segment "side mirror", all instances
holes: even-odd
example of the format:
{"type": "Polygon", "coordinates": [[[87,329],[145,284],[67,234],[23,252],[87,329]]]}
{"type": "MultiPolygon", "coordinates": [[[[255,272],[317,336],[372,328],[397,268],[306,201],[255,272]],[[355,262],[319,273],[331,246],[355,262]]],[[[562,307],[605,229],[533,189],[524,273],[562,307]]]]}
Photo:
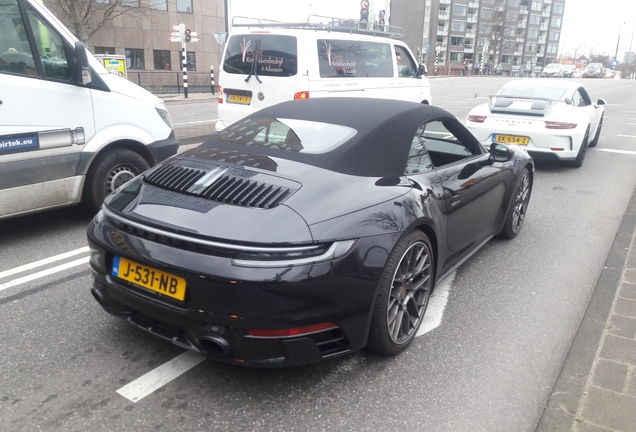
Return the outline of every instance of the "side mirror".
{"type": "Polygon", "coordinates": [[[604,99],[600,98],[599,98],[596,103],[596,105],[602,106],[606,105],[606,101],[604,99]]]}
{"type": "Polygon", "coordinates": [[[512,150],[506,146],[502,144],[496,143],[492,143],[490,146],[490,160],[493,162],[506,162],[510,160],[514,154],[512,150]]]}
{"type": "Polygon", "coordinates": [[[426,65],[420,64],[418,68],[417,75],[417,77],[426,76],[427,74],[427,69],[426,65]]]}
{"type": "Polygon", "coordinates": [[[92,80],[87,51],[83,43],[78,41],[75,42],[76,75],[77,83],[81,85],[85,85],[89,84],[92,80]]]}

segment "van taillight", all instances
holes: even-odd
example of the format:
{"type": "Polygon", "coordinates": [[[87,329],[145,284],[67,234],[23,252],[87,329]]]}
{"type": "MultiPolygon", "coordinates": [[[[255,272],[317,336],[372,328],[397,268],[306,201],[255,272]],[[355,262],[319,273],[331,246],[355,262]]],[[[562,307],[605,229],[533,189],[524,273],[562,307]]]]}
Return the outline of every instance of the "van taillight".
{"type": "Polygon", "coordinates": [[[301,91],[303,92],[298,92],[294,94],[294,99],[308,99],[309,97],[309,92],[307,91],[301,91]]]}
{"type": "Polygon", "coordinates": [[[218,98],[218,102],[219,104],[223,103],[223,91],[222,86],[218,85],[217,89],[219,94],[218,98]]]}

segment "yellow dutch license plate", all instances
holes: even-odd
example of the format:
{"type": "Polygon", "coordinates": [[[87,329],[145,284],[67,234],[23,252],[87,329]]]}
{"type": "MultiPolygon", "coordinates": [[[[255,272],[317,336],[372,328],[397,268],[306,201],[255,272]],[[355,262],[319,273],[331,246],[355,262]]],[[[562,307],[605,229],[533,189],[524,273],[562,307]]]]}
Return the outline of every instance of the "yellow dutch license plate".
{"type": "Polygon", "coordinates": [[[115,255],[112,270],[112,275],[142,287],[182,301],[184,300],[186,291],[186,280],[180,277],[148,266],[146,266],[115,255]]]}
{"type": "Polygon", "coordinates": [[[241,104],[245,105],[249,105],[251,102],[251,97],[249,96],[245,96],[239,95],[232,94],[228,95],[228,102],[231,103],[241,104]]]}
{"type": "Polygon", "coordinates": [[[523,136],[503,135],[495,135],[493,138],[493,142],[509,144],[526,145],[529,143],[529,138],[523,136]]]}

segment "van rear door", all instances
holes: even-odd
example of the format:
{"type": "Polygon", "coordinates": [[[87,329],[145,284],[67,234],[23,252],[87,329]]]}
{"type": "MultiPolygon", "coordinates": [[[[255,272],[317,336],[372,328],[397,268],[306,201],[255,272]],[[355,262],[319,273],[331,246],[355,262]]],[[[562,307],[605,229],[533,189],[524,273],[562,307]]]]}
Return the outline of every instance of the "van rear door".
{"type": "Polygon", "coordinates": [[[0,200],[0,217],[45,208],[53,207],[70,203],[81,186],[81,177],[76,177],[83,145],[95,134],[91,93],[89,89],[74,84],[73,62],[74,56],[73,47],[37,12],[35,7],[25,0],[1,0],[2,11],[0,18],[0,200]]]}
{"type": "Polygon", "coordinates": [[[248,33],[231,36],[228,41],[219,82],[223,89],[223,101],[219,108],[219,117],[225,127],[257,110],[285,101],[293,99],[295,92],[308,89],[302,85],[303,79],[298,73],[298,45],[296,37],[287,35],[276,35],[265,33],[248,33]]]}

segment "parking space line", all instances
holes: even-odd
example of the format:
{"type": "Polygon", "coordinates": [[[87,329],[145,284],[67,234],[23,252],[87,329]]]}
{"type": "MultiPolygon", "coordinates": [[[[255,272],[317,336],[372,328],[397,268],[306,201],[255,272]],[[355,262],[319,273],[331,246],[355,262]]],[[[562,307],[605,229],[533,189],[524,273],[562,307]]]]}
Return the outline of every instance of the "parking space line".
{"type": "Polygon", "coordinates": [[[593,150],[598,151],[600,151],[614,153],[625,154],[636,155],[636,151],[619,150],[615,149],[610,149],[598,148],[593,150]]]}
{"type": "Polygon", "coordinates": [[[193,124],[209,123],[218,121],[218,119],[210,119],[212,120],[207,120],[195,121],[180,123],[174,123],[173,126],[177,126],[193,124]]]}
{"type": "Polygon", "coordinates": [[[450,288],[457,272],[453,272],[439,285],[435,289],[431,297],[422,323],[415,337],[421,336],[435,329],[441,324],[445,308],[447,304],[450,288]]]}
{"type": "Polygon", "coordinates": [[[617,134],[618,137],[623,137],[636,138],[636,136],[632,135],[625,135],[617,134]]]}
{"type": "Polygon", "coordinates": [[[21,278],[15,279],[6,283],[0,285],[0,291],[37,279],[83,264],[88,263],[90,257],[86,257],[70,262],[45,270],[21,278]]]}
{"type": "Polygon", "coordinates": [[[207,358],[190,351],[185,352],[128,384],[118,390],[117,393],[135,403],[181,375],[200,363],[207,358]]]}
{"type": "Polygon", "coordinates": [[[0,272],[0,279],[19,273],[30,270],[57,261],[82,253],[88,252],[89,250],[88,246],[77,249],[41,260],[8,270],[0,272]]]}

